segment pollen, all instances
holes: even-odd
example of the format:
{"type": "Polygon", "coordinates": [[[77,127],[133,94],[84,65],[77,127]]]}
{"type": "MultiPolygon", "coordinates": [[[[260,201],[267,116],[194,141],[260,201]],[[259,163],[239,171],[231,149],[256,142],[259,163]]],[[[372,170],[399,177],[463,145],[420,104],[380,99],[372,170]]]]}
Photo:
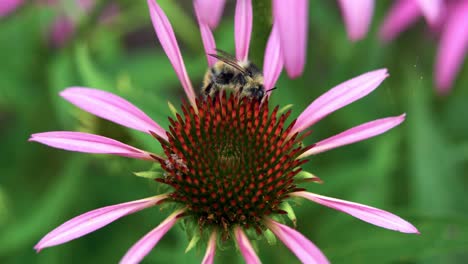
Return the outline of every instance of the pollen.
{"type": "Polygon", "coordinates": [[[305,161],[297,157],[309,148],[302,146],[297,134],[289,135],[294,123],[285,124],[291,112],[280,114],[277,107],[270,111],[267,97],[262,102],[246,98],[240,98],[234,93],[227,95],[223,93],[215,96],[196,100],[198,112],[188,103],[181,105],[182,113],[177,115],[175,119],[169,118],[170,124],[167,141],[156,136],[163,146],[166,159],[158,158],[162,168],[166,171],[165,176],[156,180],[174,187],[169,199],[186,207],[188,215],[193,216],[200,226],[214,226],[229,233],[236,224],[245,228],[253,228],[258,231],[263,229],[262,218],[274,214],[284,214],[280,207],[283,200],[287,198],[289,193],[300,190],[296,187],[294,176],[301,171],[300,167],[305,161]]]}

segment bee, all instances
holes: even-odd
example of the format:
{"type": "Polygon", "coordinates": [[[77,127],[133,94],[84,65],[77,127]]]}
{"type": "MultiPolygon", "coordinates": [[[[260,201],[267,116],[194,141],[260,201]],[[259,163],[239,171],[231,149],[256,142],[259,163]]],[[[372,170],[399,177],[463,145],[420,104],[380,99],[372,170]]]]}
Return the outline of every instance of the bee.
{"type": "Polygon", "coordinates": [[[201,91],[203,97],[212,96],[221,90],[230,90],[235,92],[240,95],[241,98],[244,97],[261,101],[267,92],[276,88],[266,91],[264,85],[264,78],[259,68],[254,64],[247,60],[245,61],[239,61],[232,55],[226,52],[217,49],[217,54],[207,54],[219,60],[213,66],[208,69],[204,77],[203,84],[201,91]]]}

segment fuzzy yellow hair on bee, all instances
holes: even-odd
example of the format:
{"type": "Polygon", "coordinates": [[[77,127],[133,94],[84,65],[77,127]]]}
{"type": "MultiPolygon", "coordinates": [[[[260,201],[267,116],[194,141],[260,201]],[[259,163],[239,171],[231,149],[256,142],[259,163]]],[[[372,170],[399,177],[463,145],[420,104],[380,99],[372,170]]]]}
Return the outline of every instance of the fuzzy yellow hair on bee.
{"type": "Polygon", "coordinates": [[[230,90],[236,93],[242,97],[258,100],[262,100],[265,95],[264,80],[263,76],[259,68],[254,64],[247,60],[245,61],[238,61],[235,57],[228,53],[220,50],[216,50],[218,54],[207,54],[219,60],[213,66],[208,69],[204,77],[203,84],[201,92],[204,97],[211,96],[222,90],[230,90]]]}

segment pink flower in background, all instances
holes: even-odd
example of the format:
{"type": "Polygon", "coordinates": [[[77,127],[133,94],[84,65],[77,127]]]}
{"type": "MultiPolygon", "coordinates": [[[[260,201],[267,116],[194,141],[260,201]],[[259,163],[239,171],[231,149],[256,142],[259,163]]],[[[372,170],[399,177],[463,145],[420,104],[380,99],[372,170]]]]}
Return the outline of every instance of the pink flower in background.
{"type": "MultiPolygon", "coordinates": [[[[273,0],[273,13],[275,22],[278,26],[285,65],[285,67],[289,77],[294,78],[299,77],[303,73],[305,65],[308,34],[308,16],[309,0],[286,1],[280,0],[273,0]]],[[[372,18],[374,5],[374,0],[339,0],[338,2],[342,12],[348,36],[353,42],[361,39],[366,35],[372,18]]]]}
{"type": "Polygon", "coordinates": [[[306,54],[308,34],[308,0],[287,1],[277,0],[273,0],[273,10],[274,22],[277,26],[280,40],[282,53],[286,71],[289,77],[294,78],[298,77],[303,74],[307,54],[306,54]]]}
{"type": "Polygon", "coordinates": [[[58,15],[54,20],[50,26],[49,36],[51,43],[54,47],[61,47],[65,45],[73,36],[75,32],[75,22],[69,17],[65,15],[58,15]]]}
{"type": "Polygon", "coordinates": [[[398,0],[393,3],[388,12],[380,29],[380,37],[385,41],[390,41],[397,37],[401,32],[405,30],[417,21],[419,18],[424,17],[429,24],[430,25],[435,26],[441,17],[441,13],[443,9],[442,0],[427,1],[421,0],[398,0]]]}
{"type": "Polygon", "coordinates": [[[444,15],[441,27],[439,45],[436,56],[435,67],[435,82],[439,92],[445,94],[450,91],[457,74],[460,70],[466,57],[466,53],[468,48],[468,0],[462,0],[448,6],[444,15]]]}
{"type": "Polygon", "coordinates": [[[353,41],[358,41],[365,37],[368,31],[372,19],[374,7],[374,0],[338,0],[345,24],[349,39],[353,41]]]}
{"type": "Polygon", "coordinates": [[[204,24],[206,24],[211,30],[215,29],[218,25],[222,15],[226,0],[194,0],[194,6],[198,6],[198,15],[204,24]]]}
{"type": "MultiPolygon", "coordinates": [[[[309,0],[303,0],[287,1],[279,0],[272,0],[273,8],[274,24],[277,25],[281,43],[284,64],[289,77],[294,78],[299,77],[303,73],[305,65],[308,34],[308,16],[309,0]]],[[[372,18],[374,6],[374,0],[339,0],[338,2],[342,12],[349,39],[356,42],[366,36],[372,18]]],[[[198,9],[198,18],[201,34],[205,36],[212,35],[211,31],[218,25],[225,4],[225,0],[217,0],[213,1],[203,0],[196,0],[194,3],[195,9],[198,9]]],[[[241,38],[246,37],[241,30],[247,27],[240,27],[236,32],[236,49],[239,61],[247,58],[245,56],[248,52],[248,47],[239,46],[239,43],[249,43],[241,38]]],[[[236,12],[246,12],[246,14],[251,14],[252,10],[245,10],[245,8],[251,8],[251,4],[244,4],[249,1],[238,1],[236,7],[236,12]]],[[[204,38],[204,45],[210,47],[214,48],[211,36],[204,38]]],[[[251,25],[252,17],[243,16],[246,21],[247,25],[251,25]]],[[[213,58],[209,58],[210,65],[216,61],[213,58]]],[[[238,20],[234,25],[242,25],[238,20]]]]}
{"type": "Polygon", "coordinates": [[[385,18],[380,29],[380,37],[383,41],[387,42],[391,41],[417,21],[420,17],[424,17],[432,30],[439,34],[439,44],[434,67],[435,73],[434,77],[437,90],[440,94],[445,94],[449,92],[453,84],[457,74],[461,68],[468,48],[468,0],[462,0],[445,1],[441,0],[427,1],[419,0],[399,0],[394,3],[385,18]]]}
{"type": "MultiPolygon", "coordinates": [[[[94,0],[76,0],[71,2],[77,6],[74,9],[74,16],[69,15],[64,12],[61,1],[56,0],[37,0],[33,3],[42,6],[48,6],[57,10],[57,15],[55,19],[50,27],[49,37],[52,44],[57,47],[63,46],[74,34],[76,23],[78,18],[84,14],[90,11],[94,6],[94,0]]],[[[7,15],[15,10],[20,6],[24,4],[24,0],[0,0],[0,17],[7,15]]]]}
{"type": "Polygon", "coordinates": [[[14,11],[24,3],[24,0],[1,0],[0,3],[0,18],[9,14],[14,11]]]}
{"type": "MultiPolygon", "coordinates": [[[[319,181],[318,177],[298,178],[306,157],[382,134],[404,121],[405,115],[383,118],[362,124],[309,146],[302,146],[302,139],[310,134],[306,131],[313,125],[333,112],[365,96],[377,88],[388,75],[385,69],[368,72],[338,85],[314,101],[290,124],[285,123],[291,111],[282,114],[277,107],[270,109],[267,97],[261,102],[222,93],[214,98],[197,98],[187,73],[173,29],[165,14],[154,0],[148,0],[151,19],[157,36],[175,71],[188,98],[175,118],[169,118],[170,124],[169,129],[164,129],[134,105],[119,96],[92,88],[74,87],[66,89],[59,94],[76,106],[97,116],[127,127],[141,131],[157,139],[165,151],[160,155],[136,148],[106,137],[79,132],[61,131],[33,134],[29,139],[53,147],[71,151],[117,155],[159,163],[163,174],[156,181],[173,187],[171,192],[130,202],[100,208],[73,218],[47,234],[35,247],[37,251],[73,240],[101,228],[122,217],[162,203],[169,203],[174,205],[170,216],[131,247],[122,259],[122,263],[139,263],[175,224],[183,218],[197,226],[195,233],[205,238],[208,243],[202,263],[213,264],[218,240],[234,239],[246,263],[261,263],[250,241],[247,230],[255,230],[259,233],[269,230],[304,263],[328,263],[327,259],[315,245],[296,230],[283,224],[276,216],[288,213],[279,208],[291,197],[300,197],[345,213],[377,226],[406,233],[418,233],[417,229],[409,223],[395,215],[373,207],[315,194],[297,186],[302,181],[319,181]]],[[[238,58],[247,57],[251,30],[251,2],[247,0],[238,0],[236,10],[236,54],[238,58]]],[[[264,74],[266,88],[273,87],[282,67],[281,44],[278,31],[274,26],[267,44],[264,74]]],[[[214,46],[213,36],[202,32],[206,49],[214,46]]],[[[198,21],[210,28],[200,15],[200,7],[195,3],[198,21]]]]}
{"type": "MultiPolygon", "coordinates": [[[[36,0],[37,4],[53,8],[56,13],[56,15],[49,29],[48,36],[51,43],[54,47],[61,47],[71,40],[75,34],[76,28],[82,18],[92,12],[96,5],[96,0],[74,0],[69,3],[75,6],[73,8],[73,14],[64,10],[63,2],[56,0],[36,0]]],[[[99,19],[99,23],[106,23],[112,20],[119,12],[117,4],[111,2],[102,12],[99,19]]]]}

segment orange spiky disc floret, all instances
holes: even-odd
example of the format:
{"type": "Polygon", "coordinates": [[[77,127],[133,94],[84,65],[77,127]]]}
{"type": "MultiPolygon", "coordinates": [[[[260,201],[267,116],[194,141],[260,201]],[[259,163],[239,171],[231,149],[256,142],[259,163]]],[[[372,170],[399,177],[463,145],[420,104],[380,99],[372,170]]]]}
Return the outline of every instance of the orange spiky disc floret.
{"type": "Polygon", "coordinates": [[[285,122],[290,113],[278,114],[278,106],[270,113],[267,98],[262,102],[239,97],[235,94],[227,96],[223,93],[212,98],[197,100],[198,113],[190,104],[182,104],[182,116],[178,114],[176,119],[170,118],[170,130],[167,142],[159,138],[168,159],[160,160],[161,166],[167,173],[157,180],[171,186],[176,190],[169,196],[173,201],[183,204],[188,208],[187,214],[193,215],[200,225],[213,225],[227,232],[236,224],[246,228],[253,227],[258,231],[263,229],[262,218],[269,215],[286,213],[279,208],[281,203],[291,192],[298,191],[293,178],[301,170],[300,166],[306,161],[297,157],[309,148],[302,147],[296,135],[289,135],[294,122],[285,127],[285,122]]]}

